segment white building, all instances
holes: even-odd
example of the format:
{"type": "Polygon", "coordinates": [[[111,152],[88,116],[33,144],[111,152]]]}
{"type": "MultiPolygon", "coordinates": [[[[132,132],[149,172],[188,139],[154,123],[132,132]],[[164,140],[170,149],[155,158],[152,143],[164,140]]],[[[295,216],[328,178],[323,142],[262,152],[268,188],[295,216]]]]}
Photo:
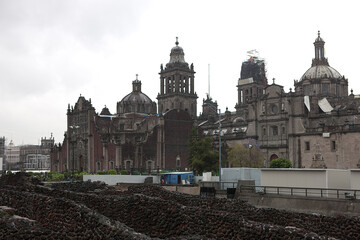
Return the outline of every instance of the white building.
{"type": "Polygon", "coordinates": [[[6,147],[5,152],[5,158],[8,171],[9,170],[16,168],[16,164],[17,166],[20,162],[20,148],[19,146],[15,146],[12,140],[11,140],[8,146],[6,147]]]}

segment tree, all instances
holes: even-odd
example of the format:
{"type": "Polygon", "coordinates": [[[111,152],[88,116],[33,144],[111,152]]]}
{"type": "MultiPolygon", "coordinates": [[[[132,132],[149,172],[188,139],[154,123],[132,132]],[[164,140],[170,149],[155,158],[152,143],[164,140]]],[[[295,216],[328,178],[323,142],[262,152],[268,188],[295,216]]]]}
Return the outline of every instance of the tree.
{"type": "Polygon", "coordinates": [[[264,156],[255,140],[248,140],[248,144],[238,144],[228,150],[228,160],[234,168],[235,167],[252,167],[257,168],[262,166],[263,164],[264,156]]]}
{"type": "Polygon", "coordinates": [[[276,158],[278,159],[273,159],[270,163],[270,168],[292,168],[292,164],[291,161],[284,158],[276,158]]]}
{"type": "Polygon", "coordinates": [[[214,171],[218,170],[218,151],[213,150],[213,138],[207,137],[200,139],[196,129],[193,128],[190,133],[189,148],[189,154],[188,165],[192,168],[194,172],[200,174],[205,171],[214,171]]]}
{"type": "Polygon", "coordinates": [[[247,148],[245,148],[242,144],[238,144],[228,150],[228,160],[233,167],[248,167],[250,162],[249,161],[249,153],[247,148]]]}

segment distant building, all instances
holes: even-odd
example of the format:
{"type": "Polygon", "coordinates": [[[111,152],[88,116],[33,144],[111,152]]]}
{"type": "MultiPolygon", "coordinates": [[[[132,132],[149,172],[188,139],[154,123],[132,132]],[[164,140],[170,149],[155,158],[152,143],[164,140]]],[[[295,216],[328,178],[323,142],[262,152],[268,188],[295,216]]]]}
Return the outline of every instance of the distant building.
{"type": "Polygon", "coordinates": [[[0,155],[1,161],[0,166],[0,170],[5,169],[5,166],[3,166],[4,162],[5,146],[5,137],[0,137],[0,155]]]}
{"type": "Polygon", "coordinates": [[[5,152],[6,170],[17,170],[21,169],[20,162],[20,148],[19,146],[15,146],[12,140],[11,140],[8,146],[6,147],[5,152]]]}
{"type": "Polygon", "coordinates": [[[33,170],[49,170],[50,168],[50,154],[51,150],[54,146],[54,139],[52,135],[50,138],[41,138],[41,145],[26,145],[20,146],[20,161],[21,169],[30,171],[33,170]]]}

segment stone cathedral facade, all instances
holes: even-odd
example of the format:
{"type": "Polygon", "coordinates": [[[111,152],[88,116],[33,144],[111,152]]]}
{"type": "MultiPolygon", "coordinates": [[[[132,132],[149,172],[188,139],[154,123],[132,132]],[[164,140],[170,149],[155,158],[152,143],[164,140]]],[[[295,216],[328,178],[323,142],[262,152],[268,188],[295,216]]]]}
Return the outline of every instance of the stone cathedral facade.
{"type": "MultiPolygon", "coordinates": [[[[325,56],[325,42],[320,36],[320,31],[314,43],[315,56],[312,60],[311,66],[300,79],[294,82],[294,90],[285,93],[283,87],[274,83],[268,84],[265,72],[265,63],[260,58],[251,58],[242,64],[240,77],[237,84],[238,96],[234,114],[227,111],[222,115],[222,140],[224,149],[229,148],[237,144],[247,144],[251,141],[256,141],[260,146],[265,157],[263,166],[268,167],[271,160],[279,157],[291,160],[295,168],[318,168],[351,169],[360,167],[360,98],[352,93],[348,94],[348,80],[336,70],[329,65],[329,61],[325,56]]],[[[205,135],[213,136],[219,126],[213,121],[214,117],[204,111],[200,125],[205,135]]],[[[217,103],[207,98],[203,103],[203,107],[217,103]]]]}
{"type": "Polygon", "coordinates": [[[191,129],[194,125],[196,116],[197,96],[194,89],[194,66],[187,63],[184,57],[184,52],[176,39],[176,46],[171,49],[170,60],[164,69],[161,63],[160,80],[160,91],[158,97],[158,112],[157,104],[153,101],[142,91],[141,82],[138,77],[132,82],[133,90],[117,103],[117,112],[112,114],[106,106],[98,115],[90,100],[81,95],[74,106],[68,106],[67,115],[67,130],[63,143],[56,146],[52,151],[51,171],[73,171],[71,170],[94,172],[112,169],[123,169],[141,172],[160,169],[177,169],[182,171],[189,170],[187,165],[188,151],[187,143],[191,129]]]}
{"type": "MultiPolygon", "coordinates": [[[[237,83],[238,98],[234,100],[236,112],[226,111],[220,115],[222,145],[225,167],[226,163],[226,150],[237,144],[245,144],[256,141],[264,155],[263,167],[268,167],[271,160],[280,157],[286,158],[292,161],[294,168],[328,168],[347,169],[360,167],[360,98],[352,93],[348,94],[348,80],[330,65],[325,55],[325,42],[319,34],[314,43],[315,54],[310,67],[299,80],[294,81],[294,88],[287,92],[273,81],[270,85],[267,80],[264,61],[254,56],[242,64],[240,77],[237,83]]],[[[191,128],[195,127],[205,136],[213,137],[217,144],[219,119],[217,113],[217,103],[208,96],[203,101],[201,114],[197,115],[197,95],[195,89],[195,76],[194,65],[185,62],[184,51],[176,40],[175,46],[171,49],[170,60],[165,66],[160,65],[160,89],[157,99],[157,104],[141,91],[141,82],[137,77],[132,83],[134,90],[117,103],[117,113],[111,113],[107,107],[97,114],[90,100],[81,95],[74,106],[68,106],[67,115],[67,129],[63,143],[53,147],[51,159],[51,171],[74,170],[92,172],[113,169],[144,170],[167,169],[190,170],[187,164],[188,152],[187,144],[191,128]]]]}

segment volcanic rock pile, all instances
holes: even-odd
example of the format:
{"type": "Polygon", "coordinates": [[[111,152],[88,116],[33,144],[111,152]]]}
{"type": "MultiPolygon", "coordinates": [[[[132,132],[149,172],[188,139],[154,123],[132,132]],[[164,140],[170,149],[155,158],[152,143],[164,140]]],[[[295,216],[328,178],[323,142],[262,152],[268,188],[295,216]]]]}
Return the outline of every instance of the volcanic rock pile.
{"type": "Polygon", "coordinates": [[[21,174],[17,176],[4,175],[0,181],[0,214],[0,239],[170,239],[360,239],[360,219],[355,217],[348,217],[344,216],[332,217],[295,213],[270,209],[259,209],[238,200],[214,199],[205,198],[168,191],[158,186],[148,185],[130,187],[127,191],[118,191],[101,183],[80,182],[74,183],[54,184],[50,187],[40,185],[30,181],[28,176],[21,174]],[[15,180],[10,184],[9,179],[15,180]]]}

